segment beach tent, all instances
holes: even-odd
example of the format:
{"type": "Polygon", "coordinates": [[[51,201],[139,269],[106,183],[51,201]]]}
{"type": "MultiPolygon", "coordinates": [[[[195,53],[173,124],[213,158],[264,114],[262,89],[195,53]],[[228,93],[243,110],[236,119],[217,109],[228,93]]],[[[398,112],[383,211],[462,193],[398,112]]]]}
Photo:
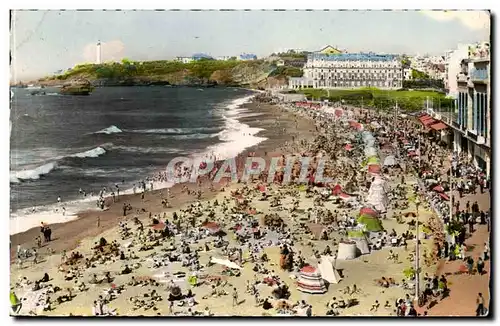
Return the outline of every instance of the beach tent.
{"type": "Polygon", "coordinates": [[[297,283],[297,289],[302,292],[306,293],[315,294],[322,294],[327,292],[326,286],[320,274],[317,269],[309,265],[307,265],[300,270],[297,283]]]}
{"type": "Polygon", "coordinates": [[[369,157],[378,155],[377,154],[377,150],[373,147],[366,147],[364,151],[365,155],[365,156],[369,157]]]}
{"type": "Polygon", "coordinates": [[[332,256],[321,256],[321,261],[318,266],[318,268],[321,274],[322,279],[326,281],[330,284],[338,284],[341,279],[341,278],[338,272],[335,268],[335,264],[336,262],[334,257],[332,256]]]}
{"type": "Polygon", "coordinates": [[[388,191],[385,180],[380,177],[376,177],[374,181],[371,184],[368,194],[366,198],[367,203],[373,207],[379,212],[386,212],[387,207],[388,203],[388,199],[387,195],[388,191]]]}
{"type": "Polygon", "coordinates": [[[357,223],[363,225],[364,229],[369,232],[378,232],[383,230],[383,228],[382,224],[378,218],[373,216],[367,215],[360,215],[357,219],[357,223]]]}
{"type": "Polygon", "coordinates": [[[387,156],[384,160],[384,161],[383,165],[386,166],[392,166],[396,165],[396,161],[394,156],[390,155],[391,156],[387,156]]]}
{"type": "Polygon", "coordinates": [[[349,151],[353,150],[353,148],[351,144],[346,144],[344,148],[345,148],[345,150],[349,151]]]}
{"type": "Polygon", "coordinates": [[[361,231],[356,231],[358,232],[348,232],[348,236],[350,241],[354,241],[357,249],[361,255],[369,254],[370,253],[370,249],[367,237],[366,237],[365,233],[361,231]]]}
{"type": "Polygon", "coordinates": [[[357,249],[356,244],[354,241],[344,242],[344,241],[339,243],[337,257],[338,260],[351,260],[356,258],[357,256],[357,249]]]}
{"type": "Polygon", "coordinates": [[[379,158],[378,157],[373,155],[374,156],[371,156],[367,157],[367,162],[368,166],[370,164],[379,164],[380,162],[379,158]]]}
{"type": "Polygon", "coordinates": [[[378,212],[377,212],[372,208],[368,207],[364,207],[360,209],[360,215],[368,215],[376,217],[378,216],[378,212]]]}
{"type": "Polygon", "coordinates": [[[369,173],[377,175],[381,173],[381,169],[380,165],[376,164],[371,164],[369,165],[368,166],[368,171],[369,173]]]}

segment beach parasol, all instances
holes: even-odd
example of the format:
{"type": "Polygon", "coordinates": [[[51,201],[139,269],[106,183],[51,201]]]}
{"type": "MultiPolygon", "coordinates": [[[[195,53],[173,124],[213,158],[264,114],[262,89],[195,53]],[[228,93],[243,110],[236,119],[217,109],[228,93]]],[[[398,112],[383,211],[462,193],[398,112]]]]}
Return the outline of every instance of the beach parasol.
{"type": "Polygon", "coordinates": [[[347,201],[355,199],[354,197],[345,193],[342,193],[338,195],[339,198],[345,201],[347,201]]]}
{"type": "Polygon", "coordinates": [[[415,217],[418,215],[414,212],[407,212],[403,214],[405,217],[415,217]]]}
{"type": "Polygon", "coordinates": [[[345,148],[345,150],[349,151],[353,150],[353,148],[351,144],[346,144],[344,148],[345,148]]]}
{"type": "Polygon", "coordinates": [[[338,184],[334,186],[332,191],[333,195],[337,196],[338,195],[342,192],[342,189],[340,185],[338,184]]]}
{"type": "Polygon", "coordinates": [[[446,194],[442,193],[440,193],[438,194],[442,197],[441,198],[448,201],[449,199],[449,198],[446,194]]]}
{"type": "Polygon", "coordinates": [[[438,185],[434,187],[433,190],[440,193],[444,192],[444,190],[442,186],[438,185]]]}
{"type": "Polygon", "coordinates": [[[166,224],[162,222],[160,223],[159,223],[151,225],[151,228],[154,230],[158,230],[160,231],[165,229],[166,228],[166,224]]]}
{"type": "Polygon", "coordinates": [[[259,185],[258,187],[261,192],[266,192],[267,190],[266,185],[259,185]]]}

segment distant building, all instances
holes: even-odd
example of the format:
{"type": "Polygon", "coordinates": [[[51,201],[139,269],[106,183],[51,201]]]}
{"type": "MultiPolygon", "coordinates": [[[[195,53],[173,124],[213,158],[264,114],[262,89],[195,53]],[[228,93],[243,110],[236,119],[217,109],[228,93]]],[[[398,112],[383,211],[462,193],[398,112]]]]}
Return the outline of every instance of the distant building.
{"type": "Polygon", "coordinates": [[[216,58],[218,61],[228,61],[233,57],[229,56],[220,56],[216,58]]]}
{"type": "Polygon", "coordinates": [[[465,44],[459,44],[457,49],[447,52],[445,56],[445,67],[444,84],[447,95],[457,99],[458,92],[457,75],[461,69],[460,65],[463,60],[468,58],[469,49],[469,45],[465,44]]]}
{"type": "Polygon", "coordinates": [[[283,66],[285,65],[285,61],[281,59],[280,59],[278,60],[277,60],[276,64],[279,68],[279,66],[283,66]]]}
{"type": "Polygon", "coordinates": [[[328,55],[332,55],[344,53],[342,51],[338,49],[331,46],[332,45],[328,45],[322,49],[316,52],[318,53],[328,55]]]}
{"type": "Polygon", "coordinates": [[[176,57],[175,61],[181,62],[185,64],[189,63],[195,60],[191,57],[182,57],[178,56],[180,57],[176,57]]]}
{"type": "Polygon", "coordinates": [[[403,73],[402,64],[398,57],[394,55],[383,55],[372,53],[344,53],[329,55],[316,52],[308,55],[307,61],[304,67],[304,73],[303,77],[289,79],[289,88],[344,88],[375,87],[389,89],[395,89],[402,88],[403,73]]]}
{"type": "Polygon", "coordinates": [[[243,53],[245,54],[241,54],[238,56],[238,60],[244,61],[257,60],[257,56],[254,54],[249,54],[243,53]]]}
{"type": "Polygon", "coordinates": [[[203,59],[209,60],[213,60],[215,59],[211,56],[203,53],[196,53],[192,55],[192,59],[195,61],[197,61],[203,59]]]}

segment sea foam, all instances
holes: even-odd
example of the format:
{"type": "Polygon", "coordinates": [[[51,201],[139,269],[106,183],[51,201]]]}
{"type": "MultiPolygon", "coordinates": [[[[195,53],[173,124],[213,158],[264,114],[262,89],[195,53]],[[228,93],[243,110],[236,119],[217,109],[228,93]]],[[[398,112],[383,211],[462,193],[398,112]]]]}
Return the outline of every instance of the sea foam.
{"type": "Polygon", "coordinates": [[[92,149],[70,155],[66,156],[62,156],[53,158],[50,162],[44,164],[33,168],[26,168],[22,170],[16,171],[12,171],[10,174],[10,183],[18,183],[24,180],[37,180],[42,176],[48,174],[52,171],[57,168],[59,163],[66,158],[93,158],[97,157],[106,153],[106,150],[102,147],[97,147],[92,149]]]}
{"type": "Polygon", "coordinates": [[[112,125],[104,129],[100,130],[94,133],[97,134],[109,134],[120,133],[123,131],[117,127],[118,126],[112,125]]]}

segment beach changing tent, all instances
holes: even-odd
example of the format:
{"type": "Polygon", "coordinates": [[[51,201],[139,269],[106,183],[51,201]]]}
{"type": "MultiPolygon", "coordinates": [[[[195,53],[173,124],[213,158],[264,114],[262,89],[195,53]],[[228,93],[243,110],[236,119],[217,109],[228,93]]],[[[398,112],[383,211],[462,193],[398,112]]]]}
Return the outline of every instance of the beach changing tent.
{"type": "Polygon", "coordinates": [[[300,270],[298,279],[297,284],[297,289],[302,292],[306,293],[315,294],[322,294],[327,292],[325,284],[320,274],[317,269],[309,265],[307,265],[300,270]]]}
{"type": "Polygon", "coordinates": [[[348,242],[340,242],[338,248],[337,259],[340,260],[351,260],[356,258],[357,256],[357,247],[355,242],[354,241],[350,241],[348,242]]]}
{"type": "Polygon", "coordinates": [[[387,156],[384,160],[383,165],[386,166],[392,166],[396,165],[396,161],[394,156],[390,155],[391,156],[387,156]]]}
{"type": "Polygon", "coordinates": [[[375,147],[366,147],[364,151],[366,157],[376,156],[377,154],[377,149],[376,151],[375,147]]]}
{"type": "Polygon", "coordinates": [[[318,268],[321,274],[322,279],[326,281],[330,284],[338,284],[341,279],[341,278],[338,272],[335,268],[335,258],[332,256],[321,256],[321,261],[319,265],[318,264],[318,268]]]}
{"type": "Polygon", "coordinates": [[[366,198],[367,203],[374,207],[378,212],[384,213],[387,211],[388,199],[387,195],[388,191],[387,186],[385,180],[381,177],[376,177],[374,181],[371,184],[368,194],[366,198]]]}
{"type": "Polygon", "coordinates": [[[365,233],[363,231],[359,230],[360,231],[348,231],[348,235],[349,241],[354,241],[356,245],[356,247],[358,251],[361,255],[369,254],[370,253],[370,249],[369,245],[368,240],[365,233]]]}

